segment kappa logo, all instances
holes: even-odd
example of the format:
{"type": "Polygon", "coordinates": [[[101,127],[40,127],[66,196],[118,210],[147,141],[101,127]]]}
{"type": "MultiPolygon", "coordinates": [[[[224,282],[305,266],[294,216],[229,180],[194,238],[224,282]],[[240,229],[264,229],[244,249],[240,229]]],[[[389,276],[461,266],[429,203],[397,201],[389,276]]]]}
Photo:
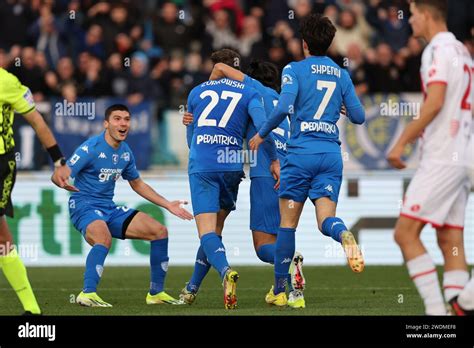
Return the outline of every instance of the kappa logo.
{"type": "Polygon", "coordinates": [[[204,261],[200,259],[196,259],[196,263],[201,264],[199,265],[207,266],[208,264],[204,261]]]}
{"type": "Polygon", "coordinates": [[[103,272],[103,266],[99,265],[96,265],[96,271],[100,278],[102,276],[103,272]]]}
{"type": "Polygon", "coordinates": [[[107,157],[104,152],[101,152],[98,157],[99,158],[104,159],[108,158],[107,157]]]}
{"type": "Polygon", "coordinates": [[[333,193],[333,189],[332,185],[327,185],[325,188],[325,190],[329,191],[329,192],[333,193]]]}
{"type": "Polygon", "coordinates": [[[291,262],[291,258],[285,258],[281,263],[281,264],[290,263],[291,262]]]}
{"type": "Polygon", "coordinates": [[[88,153],[88,146],[86,145],[82,146],[81,148],[84,152],[88,153]]]}
{"type": "Polygon", "coordinates": [[[113,154],[112,156],[112,160],[114,164],[117,164],[118,162],[119,155],[117,154],[113,154]]]}
{"type": "Polygon", "coordinates": [[[220,252],[224,252],[225,254],[225,248],[221,247],[220,247],[213,252],[215,253],[220,252]]]}

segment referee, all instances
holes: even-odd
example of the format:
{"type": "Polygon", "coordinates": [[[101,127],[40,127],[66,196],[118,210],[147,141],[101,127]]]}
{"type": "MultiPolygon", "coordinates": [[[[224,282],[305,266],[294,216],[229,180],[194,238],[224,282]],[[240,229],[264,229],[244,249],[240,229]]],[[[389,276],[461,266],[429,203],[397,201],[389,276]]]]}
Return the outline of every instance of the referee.
{"type": "Polygon", "coordinates": [[[51,131],[40,114],[36,110],[32,95],[28,87],[22,85],[16,77],[0,67],[0,265],[6,278],[16,293],[23,306],[25,314],[40,315],[41,311],[35,297],[28,279],[26,269],[17,252],[6,220],[5,215],[13,217],[13,207],[11,199],[11,193],[15,182],[16,172],[16,164],[14,150],[14,143],[12,126],[14,121],[14,112],[21,113],[34,129],[42,145],[46,148],[54,163],[55,169],[52,177],[65,189],[76,190],[73,186],[68,185],[70,170],[65,164],[65,159],[62,154],[51,131]]]}

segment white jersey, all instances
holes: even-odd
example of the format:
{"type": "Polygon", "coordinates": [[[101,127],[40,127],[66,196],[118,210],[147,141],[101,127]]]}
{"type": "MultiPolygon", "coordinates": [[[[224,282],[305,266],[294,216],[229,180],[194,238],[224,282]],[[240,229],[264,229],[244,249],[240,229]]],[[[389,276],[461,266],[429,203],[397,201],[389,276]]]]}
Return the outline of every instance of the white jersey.
{"type": "Polygon", "coordinates": [[[447,84],[446,96],[441,110],[431,123],[426,127],[420,140],[421,160],[444,165],[473,166],[474,142],[472,132],[472,107],[474,92],[472,86],[473,61],[466,47],[450,32],[441,32],[434,36],[429,44],[425,49],[422,56],[421,72],[422,86],[424,93],[430,84],[435,83],[447,84]]]}

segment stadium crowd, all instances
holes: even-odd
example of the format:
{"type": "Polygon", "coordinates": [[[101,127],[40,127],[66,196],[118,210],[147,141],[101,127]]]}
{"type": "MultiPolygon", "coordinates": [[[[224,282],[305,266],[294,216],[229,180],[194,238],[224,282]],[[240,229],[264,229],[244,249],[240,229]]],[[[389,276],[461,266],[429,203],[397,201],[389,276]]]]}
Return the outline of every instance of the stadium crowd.
{"type": "MultiPolygon", "coordinates": [[[[377,92],[419,91],[419,68],[422,43],[410,36],[408,4],[406,0],[383,1],[379,0],[282,0],[276,1],[254,0],[184,0],[166,1],[154,0],[134,1],[128,0],[100,2],[89,0],[1,0],[0,8],[0,65],[18,76],[22,83],[30,87],[36,101],[42,101],[51,96],[61,96],[73,102],[77,96],[125,96],[132,105],[144,99],[153,99],[163,108],[177,107],[185,102],[188,93],[192,87],[208,78],[212,65],[209,56],[212,51],[226,47],[234,48],[242,54],[244,68],[254,59],[270,60],[281,69],[289,62],[303,58],[297,26],[299,19],[313,11],[326,14],[336,25],[338,30],[330,52],[336,62],[349,70],[358,94],[377,92]]],[[[470,0],[458,0],[450,15],[453,32],[474,52],[472,41],[473,5],[470,0]]]]}

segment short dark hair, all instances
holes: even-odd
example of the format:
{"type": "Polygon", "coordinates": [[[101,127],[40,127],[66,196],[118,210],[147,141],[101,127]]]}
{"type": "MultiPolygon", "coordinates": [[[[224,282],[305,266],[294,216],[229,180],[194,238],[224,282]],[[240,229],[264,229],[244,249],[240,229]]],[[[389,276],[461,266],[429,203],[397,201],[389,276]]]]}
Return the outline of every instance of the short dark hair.
{"type": "Polygon", "coordinates": [[[302,19],[300,26],[300,32],[301,36],[308,46],[310,54],[318,56],[325,55],[328,49],[331,44],[337,30],[328,17],[323,16],[318,13],[314,14],[311,14],[302,19]]]}
{"type": "Polygon", "coordinates": [[[447,0],[412,0],[411,2],[415,4],[418,8],[425,8],[431,10],[434,19],[441,19],[445,21],[446,21],[447,18],[448,6],[447,0]]]}
{"type": "Polygon", "coordinates": [[[279,81],[280,81],[279,73],[278,69],[275,64],[269,62],[259,61],[252,61],[248,70],[247,71],[247,75],[259,81],[264,85],[277,91],[279,91],[280,87],[279,81]]]}
{"type": "Polygon", "coordinates": [[[238,70],[241,70],[241,57],[239,53],[231,49],[226,48],[218,50],[212,53],[211,58],[213,64],[222,63],[223,63],[234,68],[238,70]]]}
{"type": "Polygon", "coordinates": [[[129,113],[130,115],[130,112],[127,106],[122,104],[113,104],[106,109],[105,114],[105,120],[108,121],[112,112],[117,111],[125,111],[129,113]]]}

